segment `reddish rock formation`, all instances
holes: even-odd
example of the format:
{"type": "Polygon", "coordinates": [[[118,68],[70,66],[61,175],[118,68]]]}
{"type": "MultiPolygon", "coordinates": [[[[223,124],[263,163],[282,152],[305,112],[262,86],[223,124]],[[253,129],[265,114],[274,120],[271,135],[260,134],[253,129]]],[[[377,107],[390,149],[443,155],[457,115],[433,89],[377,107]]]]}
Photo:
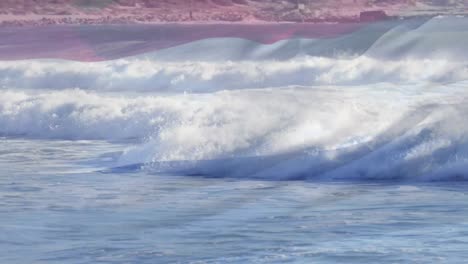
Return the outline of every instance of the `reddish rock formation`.
{"type": "Polygon", "coordinates": [[[281,21],[298,22],[332,22],[370,20],[377,20],[387,18],[382,13],[378,14],[371,11],[380,10],[390,15],[399,15],[409,11],[418,12],[417,8],[431,6],[433,14],[440,11],[466,13],[467,6],[464,0],[452,0],[450,5],[439,5],[440,9],[432,0],[328,0],[324,1],[302,0],[271,0],[267,1],[259,0],[0,0],[0,24],[7,25],[40,24],[78,24],[82,23],[91,24],[138,23],[185,22],[273,22],[281,21]],[[419,2],[425,2],[422,6],[419,2]]]}
{"type": "Polygon", "coordinates": [[[379,10],[375,11],[365,11],[360,13],[360,21],[363,22],[372,22],[387,19],[388,17],[388,15],[382,10],[379,10]]]}

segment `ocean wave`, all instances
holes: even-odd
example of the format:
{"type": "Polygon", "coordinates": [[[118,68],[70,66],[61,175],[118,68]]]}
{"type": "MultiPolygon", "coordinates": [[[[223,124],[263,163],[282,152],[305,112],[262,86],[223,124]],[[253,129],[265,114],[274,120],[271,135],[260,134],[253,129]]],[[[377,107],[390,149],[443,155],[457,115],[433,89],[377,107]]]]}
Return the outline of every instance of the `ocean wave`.
{"type": "MultiPolygon", "coordinates": [[[[302,45],[289,46],[300,55],[288,60],[257,59],[250,55],[248,60],[221,61],[217,60],[163,60],[150,54],[112,61],[88,63],[57,60],[34,60],[1,62],[0,67],[0,136],[68,140],[93,139],[141,142],[123,153],[117,163],[110,166],[116,170],[145,169],[153,172],[220,177],[237,177],[271,179],[393,179],[432,180],[467,179],[468,142],[467,101],[468,60],[463,46],[468,39],[464,19],[434,19],[415,25],[400,24],[381,34],[377,41],[355,37],[356,45],[366,50],[357,56],[309,56],[311,49],[305,52],[302,40],[289,40],[302,45]]],[[[198,51],[199,42],[170,49],[166,54],[187,50],[198,51]]],[[[277,44],[254,52],[278,53],[291,51],[277,44]]],[[[220,44],[217,39],[203,41],[220,44]]],[[[241,54],[234,44],[234,54],[241,54]]],[[[342,38],[337,45],[345,45],[342,38]]],[[[362,37],[368,36],[364,29],[362,37]]]]}
{"type": "Polygon", "coordinates": [[[362,56],[355,58],[337,59],[318,57],[306,57],[285,61],[201,62],[197,61],[185,62],[164,62],[141,59],[91,63],[56,61],[31,61],[3,62],[0,66],[0,86],[2,90],[14,88],[19,89],[39,89],[60,90],[74,88],[85,90],[109,91],[146,92],[210,92],[224,90],[262,88],[271,88],[291,85],[314,86],[335,85],[339,86],[373,84],[382,82],[398,84],[445,83],[462,81],[468,79],[468,63],[440,59],[406,60],[384,61],[362,56]]]}
{"type": "Polygon", "coordinates": [[[468,131],[466,115],[468,109],[463,102],[467,97],[462,94],[447,96],[436,95],[424,96],[403,94],[393,91],[342,91],[336,90],[305,92],[294,91],[293,99],[287,91],[279,99],[277,93],[273,98],[264,94],[255,96],[251,107],[245,106],[246,110],[241,116],[232,116],[234,112],[227,107],[178,125],[167,127],[159,135],[143,145],[127,151],[120,159],[117,168],[136,167],[158,173],[170,173],[178,175],[199,175],[213,177],[251,178],[273,180],[302,180],[309,179],[332,180],[408,180],[413,181],[442,180],[468,180],[466,171],[468,164],[468,131]],[[205,121],[220,118],[226,110],[230,119],[223,118],[214,123],[205,121]]]}
{"type": "Polygon", "coordinates": [[[291,39],[265,45],[242,39],[206,39],[167,49],[118,60],[98,62],[77,62],[61,60],[38,60],[4,61],[0,64],[0,89],[38,89],[61,90],[73,88],[96,91],[157,92],[188,92],[203,93],[224,90],[271,88],[293,85],[310,86],[321,86],[332,85],[341,86],[383,83],[403,84],[440,83],[460,82],[468,79],[468,59],[466,49],[468,45],[468,18],[447,17],[442,18],[389,21],[372,24],[350,34],[330,39],[291,39]]]}
{"type": "Polygon", "coordinates": [[[329,87],[325,88],[295,87],[217,92],[208,94],[190,94],[127,96],[73,90],[32,92],[4,91],[0,100],[0,135],[55,139],[96,139],[115,140],[138,139],[144,143],[127,150],[113,167],[122,168],[143,164],[145,169],[165,173],[189,174],[270,179],[339,178],[371,178],[386,179],[396,177],[442,177],[448,177],[446,172],[450,171],[450,177],[465,179],[464,167],[468,156],[467,139],[468,133],[465,82],[432,88],[391,86],[382,84],[368,87],[350,86],[345,89],[329,87]]]}
{"type": "Polygon", "coordinates": [[[2,45],[0,52],[0,58],[10,60],[41,58],[56,58],[87,61],[101,61],[125,58],[143,58],[160,61],[214,61],[277,60],[284,61],[303,56],[337,58],[344,55],[353,56],[363,55],[381,60],[426,59],[444,59],[454,61],[464,61],[468,59],[465,49],[468,44],[468,18],[449,16],[434,18],[391,19],[372,23],[303,24],[233,25],[131,25],[124,26],[106,25],[95,26],[83,25],[79,27],[69,26],[16,29],[7,29],[1,33],[2,45]],[[51,41],[51,39],[61,39],[64,41],[51,41]]]}
{"type": "Polygon", "coordinates": [[[382,60],[418,60],[422,59],[460,61],[460,62],[468,60],[466,49],[468,45],[468,17],[446,16],[447,17],[419,18],[381,21],[363,26],[353,32],[327,38],[312,38],[304,36],[299,33],[287,39],[267,44],[239,37],[230,37],[204,39],[154,51],[147,51],[136,58],[148,58],[152,60],[177,61],[197,60],[202,61],[218,61],[273,60],[286,61],[291,59],[305,56],[333,58],[339,58],[344,55],[349,56],[364,56],[382,60]]]}

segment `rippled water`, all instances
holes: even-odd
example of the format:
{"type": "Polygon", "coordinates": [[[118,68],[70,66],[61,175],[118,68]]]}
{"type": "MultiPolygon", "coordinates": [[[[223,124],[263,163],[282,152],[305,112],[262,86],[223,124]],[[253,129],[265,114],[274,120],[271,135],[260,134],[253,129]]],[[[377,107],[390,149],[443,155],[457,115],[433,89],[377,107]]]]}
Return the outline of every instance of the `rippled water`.
{"type": "Polygon", "coordinates": [[[95,172],[102,166],[112,161],[127,144],[108,143],[99,141],[51,141],[12,139],[1,139],[0,144],[0,263],[7,263],[271,263],[280,262],[303,263],[369,262],[390,263],[462,263],[468,256],[468,192],[467,185],[455,183],[412,184],[408,182],[344,182],[262,181],[155,175],[144,172],[120,173],[95,172]]]}

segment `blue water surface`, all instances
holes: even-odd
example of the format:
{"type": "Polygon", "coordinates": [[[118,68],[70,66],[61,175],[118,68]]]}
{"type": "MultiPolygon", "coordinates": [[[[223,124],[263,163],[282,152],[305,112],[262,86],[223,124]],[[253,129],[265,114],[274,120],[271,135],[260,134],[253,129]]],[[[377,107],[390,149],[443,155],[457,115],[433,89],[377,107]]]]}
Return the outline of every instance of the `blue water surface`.
{"type": "Polygon", "coordinates": [[[0,263],[463,263],[468,256],[468,184],[453,182],[414,183],[408,182],[341,182],[287,181],[261,181],[233,179],[155,175],[144,171],[121,172],[99,172],[128,146],[124,143],[111,143],[100,141],[68,141],[0,139],[0,263]]]}

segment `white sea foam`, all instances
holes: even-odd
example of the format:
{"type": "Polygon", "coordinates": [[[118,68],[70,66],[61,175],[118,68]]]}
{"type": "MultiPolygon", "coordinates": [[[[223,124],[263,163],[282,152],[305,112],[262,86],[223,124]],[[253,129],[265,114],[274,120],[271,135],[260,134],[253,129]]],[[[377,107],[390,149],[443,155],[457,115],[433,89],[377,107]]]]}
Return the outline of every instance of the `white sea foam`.
{"type": "Polygon", "coordinates": [[[297,87],[233,91],[223,91],[207,94],[184,94],[166,95],[124,96],[75,90],[30,92],[4,91],[0,100],[0,134],[42,138],[123,140],[130,138],[145,139],[145,143],[127,151],[114,166],[124,166],[144,163],[152,170],[170,172],[243,177],[276,178],[319,177],[331,178],[342,177],[393,177],[418,176],[450,168],[456,175],[460,174],[468,154],[466,144],[466,117],[468,110],[463,104],[467,95],[462,84],[434,88],[420,87],[399,87],[380,85],[339,88],[297,87]]]}
{"type": "Polygon", "coordinates": [[[290,39],[270,45],[264,45],[241,39],[208,39],[138,56],[112,61],[88,63],[57,60],[37,60],[0,62],[0,89],[50,89],[57,90],[75,88],[102,91],[162,92],[210,92],[224,90],[280,87],[290,85],[316,86],[321,85],[337,85],[341,86],[370,84],[384,82],[400,84],[442,83],[463,81],[468,78],[468,54],[466,50],[468,43],[468,18],[457,18],[449,17],[444,19],[391,21],[368,26],[347,35],[331,39],[290,39]],[[282,54],[289,54],[284,58],[280,58],[282,54]]]}
{"type": "Polygon", "coordinates": [[[386,82],[396,84],[409,84],[457,82],[468,78],[468,65],[463,62],[453,62],[446,60],[417,60],[383,61],[363,56],[352,59],[335,59],[320,57],[305,57],[282,62],[278,61],[211,62],[166,62],[130,59],[107,62],[89,63],[57,61],[39,61],[1,62],[0,67],[0,87],[20,89],[47,89],[58,90],[76,88],[86,90],[109,91],[153,92],[209,92],[223,90],[261,88],[271,88],[292,85],[314,86],[321,85],[336,85],[340,86],[386,82]]]}

